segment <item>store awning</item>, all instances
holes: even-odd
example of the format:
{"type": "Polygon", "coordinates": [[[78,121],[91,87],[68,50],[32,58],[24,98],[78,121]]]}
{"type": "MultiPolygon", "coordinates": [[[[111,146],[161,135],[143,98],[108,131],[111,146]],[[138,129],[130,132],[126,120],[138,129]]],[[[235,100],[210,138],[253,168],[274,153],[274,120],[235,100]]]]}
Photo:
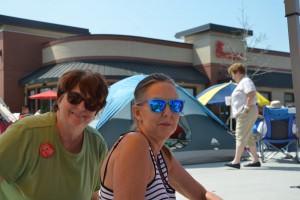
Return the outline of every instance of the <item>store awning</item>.
{"type": "Polygon", "coordinates": [[[175,80],[176,83],[182,83],[207,84],[209,80],[206,76],[197,70],[192,66],[181,66],[169,64],[155,64],[145,63],[129,62],[107,61],[102,62],[95,62],[91,63],[83,62],[72,62],[62,63],[47,67],[43,67],[20,80],[19,83],[22,86],[41,83],[57,81],[62,74],[69,70],[76,69],[89,69],[93,71],[98,72],[105,76],[107,80],[108,79],[113,79],[120,80],[127,77],[139,74],[163,73],[169,76],[175,80]]]}
{"type": "MultiPolygon", "coordinates": [[[[255,73],[255,71],[253,70],[248,70],[248,75],[253,81],[256,87],[261,87],[280,88],[293,89],[292,75],[291,73],[287,73],[270,71],[263,71],[261,70],[255,73]]],[[[219,80],[218,83],[230,82],[231,78],[227,78],[225,79],[219,80]]]]}
{"type": "Polygon", "coordinates": [[[254,75],[249,75],[257,87],[262,87],[281,88],[293,89],[293,87],[292,74],[290,73],[274,72],[262,71],[254,75]]]}

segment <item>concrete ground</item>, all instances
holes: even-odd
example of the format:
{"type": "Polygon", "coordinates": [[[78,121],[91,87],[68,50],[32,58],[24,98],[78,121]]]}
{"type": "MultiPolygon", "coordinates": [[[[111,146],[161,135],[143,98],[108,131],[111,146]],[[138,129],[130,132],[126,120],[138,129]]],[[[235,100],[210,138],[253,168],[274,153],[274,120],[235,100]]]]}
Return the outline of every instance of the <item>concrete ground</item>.
{"type": "MultiPolygon", "coordinates": [[[[256,168],[246,168],[242,166],[250,161],[243,161],[241,164],[241,169],[237,169],[226,167],[224,166],[224,162],[203,164],[187,165],[184,166],[186,170],[204,186],[208,191],[213,191],[225,200],[300,200],[300,188],[294,187],[296,186],[300,187],[300,164],[291,159],[286,159],[284,154],[280,153],[275,156],[275,157],[264,163],[262,163],[262,167],[256,168]]],[[[177,193],[177,199],[182,200],[187,199],[177,193]]]]}

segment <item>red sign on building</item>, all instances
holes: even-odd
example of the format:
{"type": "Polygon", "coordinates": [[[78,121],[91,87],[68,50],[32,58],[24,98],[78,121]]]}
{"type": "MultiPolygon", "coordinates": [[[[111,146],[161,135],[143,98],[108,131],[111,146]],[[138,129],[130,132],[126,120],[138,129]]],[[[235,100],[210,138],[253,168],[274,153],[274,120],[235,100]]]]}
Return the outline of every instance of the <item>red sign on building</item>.
{"type": "Polygon", "coordinates": [[[238,54],[232,53],[224,52],[223,46],[224,48],[224,42],[220,41],[217,41],[216,44],[216,57],[221,58],[225,58],[233,60],[241,60],[243,57],[243,53],[236,53],[238,54]]]}

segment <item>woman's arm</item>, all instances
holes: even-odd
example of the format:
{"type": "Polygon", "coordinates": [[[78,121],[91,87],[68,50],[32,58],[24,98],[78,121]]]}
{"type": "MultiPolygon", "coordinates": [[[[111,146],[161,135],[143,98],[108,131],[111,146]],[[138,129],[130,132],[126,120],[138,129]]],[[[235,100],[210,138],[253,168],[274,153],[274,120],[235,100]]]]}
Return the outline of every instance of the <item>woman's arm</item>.
{"type": "MultiPolygon", "coordinates": [[[[128,134],[118,146],[117,151],[113,160],[114,164],[112,170],[112,182],[114,194],[114,199],[123,199],[121,200],[130,199],[144,199],[146,191],[147,185],[149,182],[149,178],[151,175],[150,171],[150,167],[154,168],[153,167],[149,151],[149,146],[148,142],[143,135],[139,134],[128,134]]],[[[150,178],[154,178],[154,176],[150,178]]]]}
{"type": "Polygon", "coordinates": [[[99,200],[99,191],[95,191],[97,192],[94,192],[91,198],[91,200],[99,200]]]}
{"type": "Polygon", "coordinates": [[[221,198],[215,194],[206,190],[203,186],[192,177],[182,166],[177,160],[173,157],[172,161],[170,162],[169,175],[168,177],[171,185],[175,190],[187,198],[191,200],[200,200],[198,199],[207,200],[221,200],[221,198]]]}
{"type": "Polygon", "coordinates": [[[244,105],[244,109],[247,113],[250,107],[253,103],[254,99],[256,95],[256,91],[252,91],[248,93],[247,92],[247,97],[245,107],[244,105]]]}

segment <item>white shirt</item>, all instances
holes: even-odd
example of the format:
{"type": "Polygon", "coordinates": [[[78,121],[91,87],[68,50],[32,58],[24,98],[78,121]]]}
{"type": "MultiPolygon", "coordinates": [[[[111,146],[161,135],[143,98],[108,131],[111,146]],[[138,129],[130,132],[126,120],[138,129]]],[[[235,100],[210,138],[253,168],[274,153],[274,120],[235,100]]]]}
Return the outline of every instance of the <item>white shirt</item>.
{"type": "MultiPolygon", "coordinates": [[[[247,99],[247,95],[249,92],[256,91],[255,85],[251,79],[245,76],[243,79],[242,77],[242,79],[234,90],[231,96],[231,101],[232,115],[234,118],[238,116],[242,111],[247,99]]],[[[257,97],[255,95],[255,98],[251,105],[256,105],[257,101],[257,97]]]]}

